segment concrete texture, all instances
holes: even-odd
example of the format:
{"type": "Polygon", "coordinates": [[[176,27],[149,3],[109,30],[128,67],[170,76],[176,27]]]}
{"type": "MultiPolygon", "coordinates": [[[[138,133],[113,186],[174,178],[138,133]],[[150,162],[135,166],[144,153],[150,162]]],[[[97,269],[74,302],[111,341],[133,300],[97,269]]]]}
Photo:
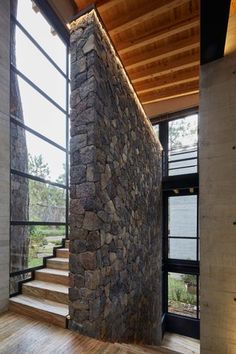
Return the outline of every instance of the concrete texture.
{"type": "Polygon", "coordinates": [[[235,187],[236,175],[236,101],[235,97],[236,87],[236,53],[201,67],[201,80],[200,87],[201,91],[200,106],[200,207],[201,267],[201,354],[223,354],[236,352],[236,268],[236,191],[235,187]]]}
{"type": "Polygon", "coordinates": [[[0,313],[8,309],[9,288],[9,212],[9,179],[10,157],[10,144],[9,121],[9,96],[10,62],[9,58],[10,42],[10,0],[0,2],[0,61],[0,139],[0,313]]]}
{"type": "Polygon", "coordinates": [[[70,249],[70,270],[71,286],[69,295],[70,301],[70,328],[77,330],[81,333],[104,340],[128,342],[141,341],[149,344],[161,342],[161,172],[161,150],[160,145],[130,85],[105,32],[101,27],[93,11],[84,17],[72,23],[71,45],[71,160],[70,249]]]}

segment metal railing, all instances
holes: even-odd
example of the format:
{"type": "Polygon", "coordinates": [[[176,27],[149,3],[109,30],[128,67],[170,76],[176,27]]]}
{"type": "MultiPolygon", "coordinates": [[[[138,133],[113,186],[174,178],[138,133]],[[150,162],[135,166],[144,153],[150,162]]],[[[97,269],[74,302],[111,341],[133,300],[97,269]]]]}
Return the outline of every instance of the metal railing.
{"type": "Polygon", "coordinates": [[[193,173],[197,172],[198,168],[198,151],[197,146],[195,146],[190,148],[174,149],[169,151],[168,158],[168,171],[169,175],[175,175],[180,174],[193,173]]]}

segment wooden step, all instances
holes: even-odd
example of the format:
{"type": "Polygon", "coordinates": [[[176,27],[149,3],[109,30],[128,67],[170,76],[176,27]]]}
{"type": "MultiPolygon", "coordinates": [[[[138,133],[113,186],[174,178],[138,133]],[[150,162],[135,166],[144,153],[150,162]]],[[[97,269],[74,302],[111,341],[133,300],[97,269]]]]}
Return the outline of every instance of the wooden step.
{"type": "Polygon", "coordinates": [[[69,286],[69,272],[67,271],[56,269],[45,268],[40,270],[35,271],[35,279],[47,282],[53,282],[51,283],[61,284],[67,286],[69,286]]]}
{"type": "Polygon", "coordinates": [[[69,259],[67,258],[51,258],[47,259],[47,267],[50,268],[64,270],[69,270],[69,259]]]}
{"type": "Polygon", "coordinates": [[[14,312],[34,318],[38,320],[42,320],[61,327],[66,328],[66,318],[68,314],[68,305],[62,304],[52,301],[29,296],[25,295],[19,295],[15,297],[12,297],[9,301],[9,309],[14,312]]]}
{"type": "Polygon", "coordinates": [[[59,248],[61,249],[57,249],[56,252],[56,256],[60,258],[69,258],[69,249],[67,248],[59,248]]]}
{"type": "Polygon", "coordinates": [[[69,249],[70,240],[65,240],[65,248],[68,248],[69,249]]]}
{"type": "Polygon", "coordinates": [[[23,284],[22,289],[22,293],[25,295],[32,296],[49,300],[54,301],[65,304],[68,304],[68,286],[63,285],[59,284],[54,284],[54,283],[36,280],[32,280],[34,281],[27,282],[23,284]]]}

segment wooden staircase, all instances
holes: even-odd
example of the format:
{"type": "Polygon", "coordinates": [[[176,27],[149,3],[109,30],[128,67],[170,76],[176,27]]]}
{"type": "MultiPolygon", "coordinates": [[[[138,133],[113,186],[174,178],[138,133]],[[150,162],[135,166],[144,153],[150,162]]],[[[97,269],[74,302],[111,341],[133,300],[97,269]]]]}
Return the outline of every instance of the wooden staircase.
{"type": "Polygon", "coordinates": [[[56,249],[56,257],[46,259],[46,268],[36,270],[34,280],[22,283],[22,293],[10,299],[9,309],[14,312],[34,318],[34,319],[46,321],[64,328],[67,328],[68,309],[69,267],[69,245],[67,240],[65,243],[65,248],[56,249]]]}

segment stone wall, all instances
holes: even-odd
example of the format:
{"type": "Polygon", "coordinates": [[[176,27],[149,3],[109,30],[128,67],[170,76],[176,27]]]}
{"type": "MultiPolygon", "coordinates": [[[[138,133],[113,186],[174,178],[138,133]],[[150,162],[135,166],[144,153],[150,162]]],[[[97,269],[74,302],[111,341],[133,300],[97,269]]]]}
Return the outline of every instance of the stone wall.
{"type": "Polygon", "coordinates": [[[236,329],[234,325],[236,321],[236,304],[235,300],[236,288],[236,194],[235,186],[236,176],[236,103],[235,97],[236,87],[236,53],[235,53],[201,67],[201,75],[200,86],[201,90],[200,105],[200,129],[199,134],[200,160],[200,220],[201,254],[200,270],[201,276],[201,354],[215,354],[236,353],[236,329]]]}
{"type": "Polygon", "coordinates": [[[7,310],[9,294],[9,212],[9,193],[10,185],[9,180],[10,158],[10,145],[9,112],[9,101],[10,89],[9,85],[10,81],[10,62],[9,58],[10,42],[10,0],[0,1],[0,82],[0,312],[7,310]]]}
{"type": "Polygon", "coordinates": [[[70,328],[90,336],[112,341],[142,341],[148,343],[159,343],[161,338],[161,167],[161,148],[134,92],[105,32],[100,25],[95,10],[72,23],[71,44],[71,167],[70,244],[70,328]]]}

